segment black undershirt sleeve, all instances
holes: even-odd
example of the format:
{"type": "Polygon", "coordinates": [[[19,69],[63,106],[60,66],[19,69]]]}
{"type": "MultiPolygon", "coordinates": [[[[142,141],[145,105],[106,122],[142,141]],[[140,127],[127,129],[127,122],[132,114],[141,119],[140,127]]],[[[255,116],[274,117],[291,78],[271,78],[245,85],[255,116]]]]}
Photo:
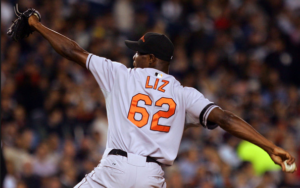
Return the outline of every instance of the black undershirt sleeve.
{"type": "Polygon", "coordinates": [[[211,130],[216,128],[217,126],[218,128],[218,125],[212,122],[208,121],[207,120],[209,114],[211,109],[218,107],[219,108],[218,106],[213,103],[211,103],[207,105],[201,112],[199,116],[199,120],[201,125],[206,128],[211,130]]]}

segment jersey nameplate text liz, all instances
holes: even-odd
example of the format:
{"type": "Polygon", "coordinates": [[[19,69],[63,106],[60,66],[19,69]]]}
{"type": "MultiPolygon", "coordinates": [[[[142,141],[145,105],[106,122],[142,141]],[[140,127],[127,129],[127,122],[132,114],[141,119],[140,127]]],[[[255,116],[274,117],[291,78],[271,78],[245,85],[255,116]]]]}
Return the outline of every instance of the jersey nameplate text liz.
{"type": "Polygon", "coordinates": [[[139,68],[129,69],[121,63],[110,61],[108,59],[89,54],[86,64],[98,83],[105,97],[106,103],[108,123],[109,123],[107,138],[107,148],[111,148],[120,149],[129,153],[144,156],[150,156],[154,158],[159,162],[166,165],[172,165],[177,155],[185,123],[191,123],[200,124],[199,115],[203,113],[202,124],[207,122],[206,120],[210,112],[215,106],[198,91],[190,87],[183,87],[173,76],[152,68],[139,68]]]}

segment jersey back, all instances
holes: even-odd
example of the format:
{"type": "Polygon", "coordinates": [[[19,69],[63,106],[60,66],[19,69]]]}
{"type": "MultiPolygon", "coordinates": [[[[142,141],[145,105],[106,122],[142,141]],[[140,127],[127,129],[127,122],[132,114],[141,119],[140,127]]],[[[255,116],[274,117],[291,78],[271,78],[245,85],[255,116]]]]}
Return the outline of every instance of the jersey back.
{"type": "Polygon", "coordinates": [[[130,153],[145,156],[149,156],[166,165],[172,165],[177,155],[186,120],[190,123],[200,123],[206,127],[207,122],[207,118],[210,112],[213,108],[217,107],[194,88],[184,87],[172,76],[152,68],[139,68],[129,69],[122,64],[90,54],[87,59],[86,66],[91,71],[98,83],[105,97],[106,103],[107,115],[109,126],[108,128],[107,143],[108,148],[120,149],[130,153]]]}

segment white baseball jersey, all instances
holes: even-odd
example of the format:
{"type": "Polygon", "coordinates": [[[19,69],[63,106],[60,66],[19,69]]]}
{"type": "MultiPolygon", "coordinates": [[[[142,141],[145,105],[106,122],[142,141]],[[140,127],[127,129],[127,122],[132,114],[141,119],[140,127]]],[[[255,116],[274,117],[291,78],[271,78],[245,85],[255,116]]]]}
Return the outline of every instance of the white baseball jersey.
{"type": "Polygon", "coordinates": [[[120,63],[114,62],[108,59],[89,54],[86,64],[87,69],[91,71],[99,85],[105,97],[106,102],[107,116],[109,125],[107,139],[107,148],[120,149],[127,152],[143,156],[149,156],[154,158],[161,163],[167,165],[172,165],[177,155],[183,132],[186,118],[189,123],[200,123],[204,126],[207,126],[207,118],[209,114],[216,106],[195,89],[190,87],[183,87],[173,76],[152,68],[128,68],[120,63]]]}

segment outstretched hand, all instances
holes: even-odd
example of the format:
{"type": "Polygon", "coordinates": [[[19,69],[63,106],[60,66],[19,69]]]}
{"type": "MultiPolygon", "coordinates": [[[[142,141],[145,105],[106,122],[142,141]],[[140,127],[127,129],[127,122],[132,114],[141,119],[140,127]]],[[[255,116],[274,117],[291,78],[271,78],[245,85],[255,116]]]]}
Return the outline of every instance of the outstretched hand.
{"type": "MultiPolygon", "coordinates": [[[[295,162],[295,158],[293,157],[287,152],[281,148],[280,147],[276,147],[273,151],[273,152],[269,154],[271,158],[274,162],[282,167],[282,171],[287,172],[284,164],[284,161],[287,160],[287,164],[290,165],[294,163],[295,162]]],[[[297,166],[296,169],[294,172],[297,170],[297,166]]]]}

